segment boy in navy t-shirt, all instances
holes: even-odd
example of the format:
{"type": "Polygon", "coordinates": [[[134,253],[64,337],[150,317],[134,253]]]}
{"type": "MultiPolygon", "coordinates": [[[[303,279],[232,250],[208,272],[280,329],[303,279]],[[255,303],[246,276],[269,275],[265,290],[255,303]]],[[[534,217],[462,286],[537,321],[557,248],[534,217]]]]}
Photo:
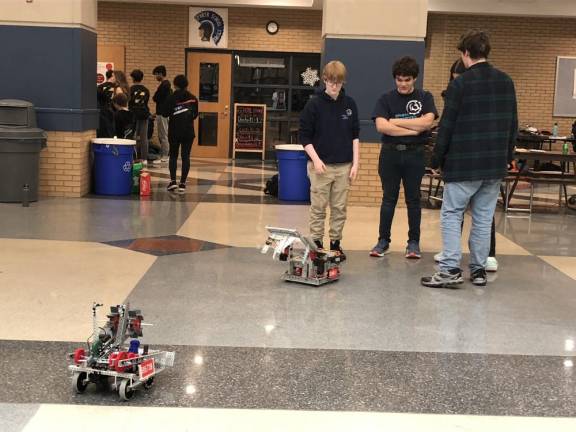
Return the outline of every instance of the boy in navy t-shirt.
{"type": "Polygon", "coordinates": [[[379,175],[382,183],[383,197],[381,206],[378,242],[373,248],[369,255],[380,258],[389,251],[391,239],[391,226],[399,194],[400,182],[403,184],[408,213],[409,230],[406,251],[406,258],[419,259],[421,255],[419,246],[421,217],[420,188],[425,169],[424,162],[424,147],[430,136],[430,129],[434,121],[438,116],[432,94],[426,91],[414,88],[419,72],[419,66],[412,57],[403,57],[394,63],[392,73],[397,88],[382,95],[374,108],[373,117],[377,129],[382,135],[382,145],[379,160],[379,175]]]}

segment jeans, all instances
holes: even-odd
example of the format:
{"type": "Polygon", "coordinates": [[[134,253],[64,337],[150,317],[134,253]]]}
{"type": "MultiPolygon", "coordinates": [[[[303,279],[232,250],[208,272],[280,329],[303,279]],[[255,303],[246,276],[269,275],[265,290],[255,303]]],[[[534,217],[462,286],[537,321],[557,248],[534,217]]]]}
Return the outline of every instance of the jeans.
{"type": "Polygon", "coordinates": [[[439,264],[440,270],[444,272],[454,269],[459,269],[462,255],[461,246],[461,225],[466,208],[469,204],[472,218],[472,225],[469,240],[470,257],[469,266],[471,272],[484,268],[489,254],[490,247],[491,227],[500,188],[501,180],[479,180],[477,181],[451,182],[445,184],[444,189],[441,213],[441,223],[443,243],[443,250],[442,259],[439,264]]]}
{"type": "Polygon", "coordinates": [[[424,152],[420,149],[401,151],[395,150],[381,151],[379,161],[379,173],[382,185],[383,195],[380,212],[379,238],[391,242],[391,228],[395,210],[399,195],[400,183],[403,184],[408,215],[409,228],[408,241],[419,241],[421,217],[420,190],[422,179],[425,171],[424,158],[424,152]]]}

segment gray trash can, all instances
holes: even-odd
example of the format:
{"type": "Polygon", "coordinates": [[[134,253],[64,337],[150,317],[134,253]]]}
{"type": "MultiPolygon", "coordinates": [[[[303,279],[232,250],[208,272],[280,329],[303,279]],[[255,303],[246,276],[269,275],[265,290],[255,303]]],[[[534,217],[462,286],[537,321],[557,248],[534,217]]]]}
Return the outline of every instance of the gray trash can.
{"type": "Polygon", "coordinates": [[[41,149],[46,147],[46,133],[41,129],[37,128],[36,115],[33,104],[27,101],[15,100],[0,100],[0,202],[14,202],[37,201],[38,197],[39,173],[39,158],[41,149]]]}

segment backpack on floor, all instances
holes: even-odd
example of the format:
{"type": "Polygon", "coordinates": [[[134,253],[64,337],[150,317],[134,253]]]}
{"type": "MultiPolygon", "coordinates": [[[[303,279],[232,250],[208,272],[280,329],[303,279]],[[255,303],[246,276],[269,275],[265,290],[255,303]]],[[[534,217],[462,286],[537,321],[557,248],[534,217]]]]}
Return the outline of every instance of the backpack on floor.
{"type": "Polygon", "coordinates": [[[264,189],[264,193],[268,195],[270,195],[276,197],[278,196],[278,176],[277,174],[273,176],[266,182],[266,185],[264,189]]]}

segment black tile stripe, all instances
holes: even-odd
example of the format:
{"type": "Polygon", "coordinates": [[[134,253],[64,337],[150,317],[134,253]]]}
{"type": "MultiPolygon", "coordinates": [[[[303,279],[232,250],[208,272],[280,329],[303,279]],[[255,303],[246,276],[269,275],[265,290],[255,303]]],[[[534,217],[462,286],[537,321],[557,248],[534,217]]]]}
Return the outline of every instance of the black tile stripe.
{"type": "MultiPolygon", "coordinates": [[[[201,407],[227,408],[360,411],[487,415],[544,416],[576,416],[576,389],[572,368],[565,367],[563,357],[361,351],[175,346],[162,348],[176,351],[176,366],[158,377],[155,387],[147,392],[141,390],[129,404],[139,406],[201,407]],[[194,361],[197,355],[202,356],[202,365],[194,361]]],[[[2,356],[0,373],[8,383],[0,387],[0,402],[15,403],[53,403],[106,405],[119,403],[117,395],[110,391],[97,391],[93,385],[85,394],[77,395],[72,392],[64,355],[81,344],[21,341],[0,341],[2,356]]]]}

